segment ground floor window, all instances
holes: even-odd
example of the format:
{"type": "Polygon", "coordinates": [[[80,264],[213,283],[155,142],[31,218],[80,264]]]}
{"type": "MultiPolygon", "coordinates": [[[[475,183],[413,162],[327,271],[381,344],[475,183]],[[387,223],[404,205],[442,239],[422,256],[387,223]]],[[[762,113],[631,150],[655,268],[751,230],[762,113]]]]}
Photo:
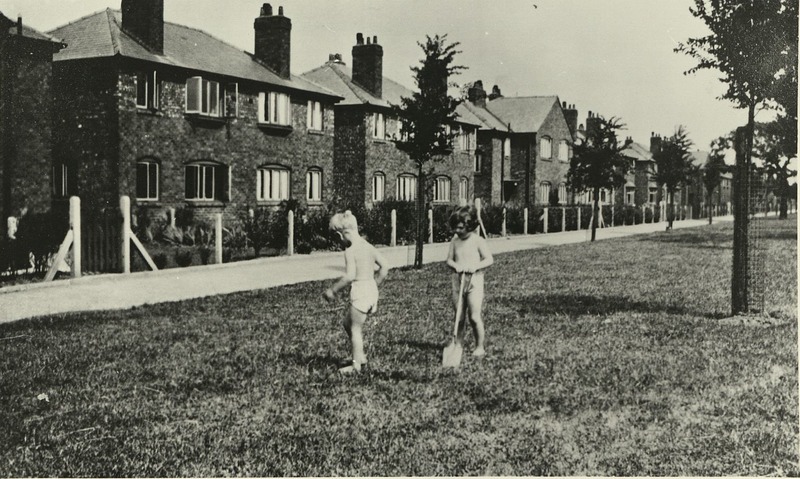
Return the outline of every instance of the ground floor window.
{"type": "Polygon", "coordinates": [[[280,201],[289,199],[289,187],[290,173],[288,169],[276,166],[265,167],[259,168],[257,172],[257,200],[264,201],[280,201]]]}
{"type": "Polygon", "coordinates": [[[449,178],[445,177],[437,177],[434,181],[434,193],[433,202],[450,202],[450,190],[451,182],[449,178]]]}
{"type": "Polygon", "coordinates": [[[468,187],[468,179],[462,177],[459,182],[459,201],[464,201],[468,200],[468,194],[469,196],[468,187]]]}
{"type": "Polygon", "coordinates": [[[159,165],[156,161],[150,160],[143,160],[136,163],[136,198],[139,200],[158,200],[159,194],[159,165]]]}
{"type": "Polygon", "coordinates": [[[548,182],[541,182],[539,186],[539,203],[547,205],[549,202],[549,197],[551,188],[551,184],[548,182]]]}
{"type": "Polygon", "coordinates": [[[322,201],[322,172],[318,169],[310,169],[306,175],[306,199],[309,201],[322,201]]]}
{"type": "Polygon", "coordinates": [[[374,174],[372,181],[372,201],[374,202],[383,201],[385,198],[385,175],[379,172],[374,174]]]}
{"type": "Polygon", "coordinates": [[[396,195],[397,200],[402,201],[413,201],[416,199],[417,191],[417,178],[410,174],[402,174],[397,178],[396,195]]]}

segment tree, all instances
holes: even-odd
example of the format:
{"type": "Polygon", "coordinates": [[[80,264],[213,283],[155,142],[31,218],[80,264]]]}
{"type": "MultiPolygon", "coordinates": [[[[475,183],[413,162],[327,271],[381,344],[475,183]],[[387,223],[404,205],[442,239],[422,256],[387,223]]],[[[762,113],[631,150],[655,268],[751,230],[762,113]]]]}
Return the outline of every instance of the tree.
{"type": "Polygon", "coordinates": [[[707,160],[703,168],[702,181],[707,194],[708,222],[712,225],[713,211],[713,201],[712,197],[713,193],[719,186],[722,180],[721,176],[725,172],[729,170],[725,162],[725,152],[730,149],[732,138],[723,136],[718,138],[711,143],[711,151],[707,160]]]}
{"type": "Polygon", "coordinates": [[[411,67],[418,90],[410,98],[406,97],[401,98],[401,104],[393,106],[394,111],[401,121],[400,138],[395,140],[398,149],[408,154],[418,171],[417,206],[417,235],[415,255],[415,268],[422,268],[425,221],[425,208],[428,191],[426,175],[425,166],[432,161],[439,160],[451,153],[453,139],[456,133],[451,131],[449,127],[457,118],[455,111],[461,100],[451,97],[448,92],[449,78],[467,67],[453,65],[459,43],[448,43],[446,35],[426,36],[425,44],[417,42],[426,57],[420,61],[421,66],[411,67]]]}
{"type": "Polygon", "coordinates": [[[602,188],[608,189],[620,187],[624,184],[626,175],[630,166],[630,160],[624,157],[620,152],[626,147],[617,143],[616,131],[624,127],[617,118],[606,119],[599,116],[595,126],[587,131],[585,139],[576,141],[573,147],[573,155],[567,175],[567,186],[577,193],[588,191],[592,192],[593,212],[593,218],[591,236],[591,242],[596,240],[596,231],[599,215],[599,193],[602,188]]]}
{"type": "MultiPolygon", "coordinates": [[[[787,115],[769,123],[757,123],[755,128],[754,143],[754,155],[762,161],[760,172],[764,174],[772,187],[772,191],[779,200],[780,204],[779,209],[781,219],[787,219],[788,201],[790,193],[789,179],[798,174],[789,168],[792,160],[796,155],[796,150],[786,151],[792,144],[796,145],[796,139],[792,140],[787,139],[787,129],[791,130],[787,115]]],[[[796,132],[796,121],[794,128],[796,132]]]]}
{"type": "Polygon", "coordinates": [[[652,177],[656,182],[666,187],[669,207],[668,212],[668,229],[672,229],[674,217],[674,195],[680,187],[688,184],[698,170],[692,162],[690,151],[693,144],[683,126],[678,126],[673,136],[662,141],[660,148],[652,155],[656,167],[652,177]]]}

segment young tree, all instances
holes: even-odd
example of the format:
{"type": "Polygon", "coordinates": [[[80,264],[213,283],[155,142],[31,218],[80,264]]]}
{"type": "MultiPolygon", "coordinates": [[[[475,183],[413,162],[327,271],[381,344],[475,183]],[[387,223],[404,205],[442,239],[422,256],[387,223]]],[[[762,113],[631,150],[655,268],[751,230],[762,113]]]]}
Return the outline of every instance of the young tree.
{"type": "Polygon", "coordinates": [[[690,182],[697,169],[693,164],[690,150],[693,143],[688,137],[686,130],[683,126],[678,126],[673,136],[662,141],[660,149],[652,154],[656,169],[653,173],[653,179],[658,183],[665,186],[667,191],[669,208],[668,213],[668,229],[672,229],[674,217],[674,196],[677,190],[690,182]]]}
{"type": "Polygon", "coordinates": [[[427,173],[431,172],[432,166],[426,171],[425,167],[432,161],[439,160],[450,154],[455,133],[448,128],[457,118],[455,111],[461,100],[451,97],[448,92],[449,77],[467,68],[453,64],[459,43],[448,43],[446,35],[426,36],[425,44],[417,42],[425,56],[417,66],[411,68],[418,89],[410,98],[402,97],[400,105],[394,105],[395,114],[401,119],[401,137],[395,140],[398,149],[407,153],[415,165],[418,173],[417,204],[417,234],[415,256],[415,268],[422,267],[425,221],[425,209],[428,191],[427,182],[427,173]]]}
{"type": "Polygon", "coordinates": [[[725,160],[725,152],[730,149],[732,141],[730,136],[718,138],[711,143],[711,151],[703,169],[702,179],[707,196],[708,222],[712,225],[713,211],[713,202],[712,197],[713,193],[719,186],[722,180],[721,175],[728,170],[725,160]]]}
{"type": "MultiPolygon", "coordinates": [[[[779,200],[779,216],[782,220],[787,218],[788,200],[790,193],[789,179],[796,176],[797,172],[790,169],[790,165],[796,154],[796,150],[786,151],[793,144],[796,148],[796,140],[787,140],[787,130],[792,128],[786,124],[788,117],[785,116],[767,124],[757,123],[755,128],[754,143],[754,153],[762,162],[761,172],[765,174],[772,187],[773,193],[779,200]]],[[[796,132],[796,121],[794,128],[796,132]]]]}
{"type": "Polygon", "coordinates": [[[592,222],[591,241],[595,241],[596,237],[597,219],[601,213],[598,206],[600,189],[609,189],[623,186],[631,162],[620,153],[625,147],[617,142],[616,131],[624,127],[617,118],[606,119],[600,116],[595,127],[588,130],[585,139],[577,141],[573,147],[573,155],[567,175],[567,186],[577,193],[588,191],[592,192],[593,216],[596,219],[592,222]]]}

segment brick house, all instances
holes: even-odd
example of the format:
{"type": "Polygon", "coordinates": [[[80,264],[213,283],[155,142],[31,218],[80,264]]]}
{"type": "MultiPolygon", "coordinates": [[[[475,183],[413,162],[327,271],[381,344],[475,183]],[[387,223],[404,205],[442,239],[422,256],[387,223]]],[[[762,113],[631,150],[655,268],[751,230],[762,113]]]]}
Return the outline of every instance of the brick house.
{"type": "Polygon", "coordinates": [[[80,19],[50,32],[69,45],[54,56],[56,186],[54,193],[57,200],[78,194],[87,210],[117,207],[119,195],[129,195],[133,206],[161,216],[166,208],[186,208],[202,219],[222,211],[228,218],[253,208],[274,206],[283,200],[296,199],[310,206],[321,206],[332,195],[334,130],[333,105],[340,97],[290,72],[291,21],[280,7],[276,16],[269,4],[264,4],[254,22],[255,37],[254,54],[242,51],[202,31],[163,21],[163,0],[122,0],[121,12],[108,9],[80,19]]]}
{"type": "Polygon", "coordinates": [[[706,214],[705,209],[710,199],[710,206],[719,207],[721,211],[728,212],[730,209],[733,176],[731,172],[725,172],[721,174],[720,184],[715,189],[709,198],[708,193],[703,182],[704,169],[709,156],[709,151],[695,150],[697,151],[691,152],[692,162],[697,169],[697,173],[693,178],[689,185],[684,189],[684,193],[681,199],[683,203],[692,207],[692,212],[695,217],[701,217],[706,214]]]}
{"type": "MultiPolygon", "coordinates": [[[[411,97],[413,92],[397,82],[383,76],[383,49],[376,36],[370,38],[358,33],[352,51],[352,68],[348,68],[341,54],[331,54],[326,63],[301,75],[306,79],[344,98],[335,105],[334,184],[337,198],[345,205],[364,205],[369,208],[377,202],[392,198],[403,201],[414,201],[417,193],[417,167],[407,154],[399,150],[392,140],[400,136],[400,120],[393,115],[392,105],[400,105],[402,97],[411,97]]],[[[453,204],[462,199],[471,200],[473,193],[472,171],[475,155],[478,119],[460,105],[457,111],[461,120],[451,127],[461,132],[454,143],[452,153],[440,160],[431,162],[432,171],[428,187],[432,189],[431,197],[433,204],[453,204]]]]}
{"type": "Polygon", "coordinates": [[[572,146],[577,129],[577,112],[573,107],[561,102],[557,96],[503,97],[498,87],[494,87],[485,104],[482,99],[487,98],[480,82],[475,82],[468,91],[468,98],[473,109],[483,109],[491,115],[479,132],[484,162],[490,162],[489,171],[502,171],[500,184],[503,194],[492,194],[491,199],[524,206],[536,204],[549,205],[551,191],[558,196],[558,202],[565,204],[571,201],[566,186],[566,176],[572,151],[572,146]],[[499,159],[502,165],[494,165],[499,159]],[[502,148],[499,155],[496,148],[502,148]],[[505,133],[501,128],[505,124],[505,133]]]}
{"type": "Polygon", "coordinates": [[[0,229],[5,236],[6,218],[20,215],[22,211],[41,212],[49,210],[51,206],[52,129],[53,124],[52,97],[52,55],[64,46],[61,41],[23,25],[21,17],[15,22],[0,14],[0,210],[3,220],[0,229]]]}

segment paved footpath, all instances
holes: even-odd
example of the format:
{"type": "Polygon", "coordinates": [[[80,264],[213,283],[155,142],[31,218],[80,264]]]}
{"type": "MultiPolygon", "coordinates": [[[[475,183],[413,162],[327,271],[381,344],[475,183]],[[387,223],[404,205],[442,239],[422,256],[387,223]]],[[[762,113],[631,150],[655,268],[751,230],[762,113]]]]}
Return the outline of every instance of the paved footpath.
{"type": "MultiPolygon", "coordinates": [[[[341,252],[323,252],[314,254],[264,258],[217,265],[200,266],[127,274],[103,274],[43,283],[34,283],[0,288],[0,323],[26,318],[80,311],[124,309],[140,305],[181,300],[251,290],[263,289],[282,285],[337,278],[344,272],[344,262],[341,252]]],[[[490,239],[489,244],[494,254],[566,244],[586,242],[588,234],[586,230],[559,233],[541,234],[490,239]]],[[[666,222],[597,229],[597,241],[665,230],[666,222]]],[[[413,263],[414,245],[381,248],[392,267],[406,266],[413,263]]],[[[446,257],[448,244],[442,243],[424,246],[424,263],[443,261],[446,257]]],[[[707,225],[708,220],[674,221],[674,229],[707,225]]],[[[732,216],[716,217],[714,221],[732,221],[732,216]]]]}

